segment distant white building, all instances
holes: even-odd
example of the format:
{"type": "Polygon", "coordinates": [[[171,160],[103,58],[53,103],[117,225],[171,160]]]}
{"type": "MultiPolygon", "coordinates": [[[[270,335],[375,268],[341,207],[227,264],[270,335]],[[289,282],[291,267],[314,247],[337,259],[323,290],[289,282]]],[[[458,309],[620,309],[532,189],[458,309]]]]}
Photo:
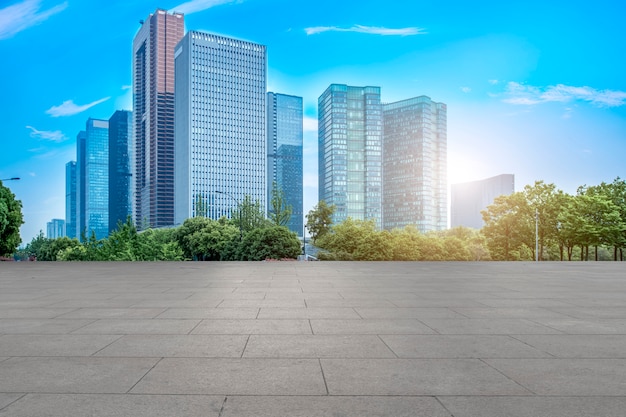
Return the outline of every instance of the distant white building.
{"type": "Polygon", "coordinates": [[[451,227],[463,226],[477,229],[481,229],[484,225],[481,213],[488,206],[492,204],[497,197],[514,193],[514,174],[504,174],[481,180],[463,183],[451,184],[451,227]]]}

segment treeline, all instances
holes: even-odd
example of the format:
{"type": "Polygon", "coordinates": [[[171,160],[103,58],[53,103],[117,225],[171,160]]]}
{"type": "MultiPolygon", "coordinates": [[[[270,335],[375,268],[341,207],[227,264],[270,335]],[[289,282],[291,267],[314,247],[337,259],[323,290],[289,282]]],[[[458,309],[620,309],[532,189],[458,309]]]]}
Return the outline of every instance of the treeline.
{"type": "Polygon", "coordinates": [[[266,218],[260,204],[246,197],[233,214],[231,219],[223,218],[215,220],[204,217],[189,218],[179,227],[163,229],[150,229],[140,232],[129,218],[106,238],[98,240],[93,234],[88,238],[83,236],[81,240],[64,237],[55,239],[46,239],[41,231],[24,249],[18,251],[17,256],[23,259],[34,258],[45,261],[161,261],[194,260],[254,261],[269,259],[294,259],[301,253],[301,244],[298,236],[284,226],[290,220],[291,210],[286,206],[282,192],[278,191],[273,194],[269,218],[266,218]]]}
{"type": "Polygon", "coordinates": [[[310,232],[320,250],[319,258],[330,260],[490,260],[589,260],[591,251],[594,260],[623,260],[623,249],[626,245],[626,182],[617,178],[611,183],[605,183],[595,186],[580,186],[575,195],[566,194],[554,185],[538,181],[513,194],[498,197],[482,214],[485,225],[480,231],[461,227],[444,231],[421,234],[412,226],[390,231],[378,230],[374,222],[349,219],[337,225],[331,225],[329,221],[335,208],[322,202],[307,215],[308,222],[318,225],[310,232]]]}

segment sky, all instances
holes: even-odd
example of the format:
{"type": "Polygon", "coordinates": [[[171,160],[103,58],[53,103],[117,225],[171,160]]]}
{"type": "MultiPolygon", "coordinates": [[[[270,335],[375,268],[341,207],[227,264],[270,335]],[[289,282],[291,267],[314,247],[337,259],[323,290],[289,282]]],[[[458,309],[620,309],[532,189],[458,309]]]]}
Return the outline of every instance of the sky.
{"type": "Polygon", "coordinates": [[[516,191],[540,179],[568,193],[575,193],[578,186],[599,184],[626,177],[626,3],[620,0],[481,1],[365,0],[106,0],[0,0],[0,81],[0,179],[20,177],[20,181],[4,182],[22,202],[25,222],[20,231],[25,245],[53,218],[65,218],[65,163],[76,159],[76,136],[89,117],[107,119],[118,109],[132,110],[131,73],[132,41],[142,21],[158,8],[185,13],[186,30],[201,30],[267,45],[268,61],[268,91],[304,97],[304,213],[317,204],[317,99],[331,83],[380,87],[383,103],[424,95],[448,105],[448,183],[471,181],[506,173],[515,175],[516,191]]]}

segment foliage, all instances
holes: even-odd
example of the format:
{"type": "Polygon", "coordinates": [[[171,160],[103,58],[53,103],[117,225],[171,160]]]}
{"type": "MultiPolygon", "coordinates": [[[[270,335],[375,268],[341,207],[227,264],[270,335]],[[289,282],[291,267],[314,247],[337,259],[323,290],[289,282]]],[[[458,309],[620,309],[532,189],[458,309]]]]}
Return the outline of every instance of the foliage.
{"type": "Polygon", "coordinates": [[[330,231],[332,223],[332,217],[336,209],[335,205],[328,206],[324,200],[321,200],[306,216],[307,222],[305,226],[309,232],[313,240],[313,244],[316,244],[317,239],[321,238],[330,231]]]}
{"type": "Polygon", "coordinates": [[[252,202],[251,197],[247,195],[244,199],[238,206],[237,210],[232,212],[231,220],[236,227],[241,230],[243,234],[244,234],[258,228],[268,227],[271,223],[265,218],[264,209],[258,200],[252,202]]]}
{"type": "Polygon", "coordinates": [[[345,260],[359,260],[376,261],[391,260],[393,256],[393,246],[390,239],[391,235],[389,232],[381,232],[376,229],[376,224],[374,219],[366,220],[356,220],[349,218],[343,222],[332,227],[330,232],[324,234],[318,238],[317,246],[326,251],[319,254],[320,259],[345,260]]]}
{"type": "Polygon", "coordinates": [[[222,222],[202,217],[188,218],[182,225],[174,231],[173,237],[178,243],[186,259],[206,261],[211,260],[219,260],[222,252],[228,242],[239,238],[239,232],[238,228],[227,222],[222,222]]]}
{"type": "Polygon", "coordinates": [[[19,231],[20,226],[24,223],[22,212],[22,205],[21,201],[16,199],[14,194],[7,187],[3,186],[0,180],[0,256],[5,255],[9,255],[14,252],[21,242],[19,231]]]}
{"type": "Polygon", "coordinates": [[[222,260],[258,261],[268,259],[295,259],[301,252],[301,244],[296,234],[283,226],[271,226],[255,229],[246,234],[241,242],[236,239],[232,239],[224,248],[222,255],[222,260]]]}
{"type": "Polygon", "coordinates": [[[271,191],[272,197],[270,203],[270,209],[268,213],[269,220],[276,226],[287,226],[291,218],[292,212],[292,207],[288,205],[282,189],[279,188],[276,182],[273,182],[271,191]]]}
{"type": "Polygon", "coordinates": [[[483,219],[485,224],[481,232],[485,235],[492,260],[520,260],[525,252],[524,247],[529,248],[529,244],[533,248],[534,217],[531,213],[531,209],[523,193],[518,192],[510,195],[503,195],[496,198],[493,204],[482,211],[483,219]]]}

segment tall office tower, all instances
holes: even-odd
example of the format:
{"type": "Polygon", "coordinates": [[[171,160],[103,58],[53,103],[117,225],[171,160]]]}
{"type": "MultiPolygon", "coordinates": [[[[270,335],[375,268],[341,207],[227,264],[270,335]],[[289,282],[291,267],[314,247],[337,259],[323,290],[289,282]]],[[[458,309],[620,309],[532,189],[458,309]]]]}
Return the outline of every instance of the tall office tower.
{"type": "Polygon", "coordinates": [[[132,214],[131,206],[131,182],[132,176],[131,172],[132,138],[132,112],[121,110],[115,112],[109,120],[109,129],[108,133],[109,147],[109,205],[108,209],[109,215],[109,233],[117,228],[118,222],[126,222],[128,216],[132,214]]]}
{"type": "Polygon", "coordinates": [[[109,154],[108,121],[89,118],[86,125],[85,158],[85,229],[88,239],[94,232],[98,240],[107,237],[109,233],[108,211],[109,207],[109,154]]]}
{"type": "Polygon", "coordinates": [[[291,219],[286,227],[300,236],[304,233],[303,226],[303,103],[301,97],[267,92],[267,155],[268,213],[271,209],[270,203],[272,196],[272,188],[274,184],[284,193],[286,204],[292,207],[291,219]]]}
{"type": "Polygon", "coordinates": [[[481,229],[484,225],[481,212],[494,202],[495,198],[502,195],[509,195],[514,193],[514,174],[503,174],[496,176],[481,180],[463,183],[451,184],[451,227],[463,226],[477,229],[481,229]]]}
{"type": "Polygon", "coordinates": [[[47,222],[47,232],[46,237],[49,239],[54,239],[66,236],[65,227],[65,220],[61,219],[53,219],[49,222],[47,222]]]}
{"type": "Polygon", "coordinates": [[[135,191],[133,206],[135,222],[140,229],[145,226],[160,227],[174,224],[174,48],[184,35],[184,18],[182,14],[168,14],[165,10],[157,9],[143,24],[133,41],[133,103],[134,161],[133,180],[135,191]]]}
{"type": "Polygon", "coordinates": [[[176,223],[180,225],[187,217],[204,216],[215,219],[228,215],[248,196],[254,201],[258,200],[264,209],[266,202],[266,46],[198,31],[189,31],[176,48],[176,108],[175,119],[176,141],[176,223]]]}
{"type": "Polygon", "coordinates": [[[384,132],[383,137],[383,152],[384,156],[383,171],[384,182],[383,189],[383,216],[385,229],[402,228],[407,225],[415,225],[420,232],[443,230],[447,228],[447,147],[446,104],[433,102],[429,97],[421,96],[397,102],[383,105],[384,132]]]}
{"type": "Polygon", "coordinates": [[[76,180],[76,237],[82,240],[82,236],[86,236],[86,219],[85,215],[86,207],[85,195],[86,185],[86,137],[87,133],[85,131],[81,131],[77,136],[77,143],[76,180]]]}
{"type": "Polygon", "coordinates": [[[76,161],[71,161],[66,164],[66,182],[65,186],[66,190],[65,221],[65,228],[66,230],[65,235],[70,238],[77,238],[76,227],[76,218],[77,210],[76,206],[77,202],[77,180],[76,161]]]}
{"type": "Polygon", "coordinates": [[[356,219],[375,219],[378,228],[382,227],[382,115],[380,97],[380,87],[357,87],[333,84],[318,98],[318,141],[319,199],[324,200],[329,205],[335,205],[336,209],[333,220],[336,224],[349,217],[356,219]]]}

